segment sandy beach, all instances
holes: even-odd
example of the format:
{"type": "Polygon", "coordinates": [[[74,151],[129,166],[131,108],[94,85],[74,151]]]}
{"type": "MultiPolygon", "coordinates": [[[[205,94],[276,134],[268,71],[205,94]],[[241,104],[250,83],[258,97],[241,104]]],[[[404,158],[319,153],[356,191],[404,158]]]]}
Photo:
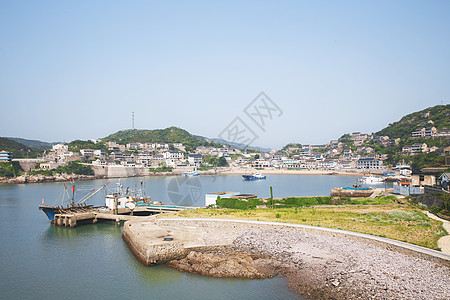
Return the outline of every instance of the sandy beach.
{"type": "MultiPolygon", "coordinates": [[[[229,168],[228,170],[224,170],[219,172],[219,174],[228,175],[238,175],[249,174],[259,172],[265,175],[333,175],[356,176],[361,176],[368,173],[368,171],[352,170],[341,170],[337,171],[331,170],[312,170],[300,169],[296,170],[280,169],[269,169],[259,170],[247,168],[229,168]]],[[[373,174],[378,174],[374,172],[370,172],[373,174]]],[[[379,172],[377,173],[381,174],[384,172],[379,172]]]]}

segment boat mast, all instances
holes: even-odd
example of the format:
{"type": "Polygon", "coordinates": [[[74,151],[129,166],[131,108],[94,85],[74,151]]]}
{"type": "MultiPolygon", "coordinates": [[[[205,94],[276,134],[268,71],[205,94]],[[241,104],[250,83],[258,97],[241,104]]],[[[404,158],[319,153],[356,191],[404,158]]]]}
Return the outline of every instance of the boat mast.
{"type": "Polygon", "coordinates": [[[95,195],[98,192],[106,187],[110,182],[107,182],[106,184],[96,190],[94,190],[87,196],[83,199],[82,199],[76,204],[79,205],[80,205],[91,197],[95,195]]]}
{"type": "Polygon", "coordinates": [[[66,194],[71,206],[73,206],[73,204],[68,192],[66,184],[64,182],[64,186],[66,194]]]}
{"type": "Polygon", "coordinates": [[[75,185],[73,179],[72,181],[72,206],[76,205],[75,204],[74,196],[75,192],[75,185]]]}

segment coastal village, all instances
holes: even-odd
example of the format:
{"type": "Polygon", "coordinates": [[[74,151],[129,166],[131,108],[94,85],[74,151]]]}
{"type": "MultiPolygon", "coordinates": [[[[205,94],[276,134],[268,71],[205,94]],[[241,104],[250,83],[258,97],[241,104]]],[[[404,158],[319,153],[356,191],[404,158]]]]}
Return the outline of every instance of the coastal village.
{"type": "MultiPolygon", "coordinates": [[[[198,147],[192,152],[187,152],[182,143],[129,143],[123,146],[115,141],[105,142],[107,149],[79,149],[79,151],[69,151],[69,144],[59,144],[53,145],[52,150],[46,152],[39,165],[40,169],[53,169],[70,161],[82,161],[89,162],[94,166],[116,166],[157,169],[167,167],[173,169],[191,167],[205,170],[220,167],[224,167],[261,170],[270,169],[290,170],[295,169],[337,171],[345,170],[366,172],[373,171],[385,172],[393,167],[386,164],[387,154],[377,154],[368,144],[380,144],[386,146],[397,145],[400,139],[391,139],[387,136],[377,136],[354,132],[349,138],[350,143],[344,143],[337,140],[333,140],[326,144],[318,145],[311,145],[287,146],[280,151],[273,150],[268,152],[254,151],[250,152],[225,146],[219,147],[198,147]],[[220,164],[211,163],[210,157],[223,158],[220,164]]],[[[428,147],[425,142],[402,147],[402,153],[409,155],[437,152],[442,155],[450,155],[450,146],[440,148],[435,146],[428,147]]],[[[443,137],[450,138],[450,130],[438,131],[433,127],[431,128],[424,128],[411,133],[412,138],[419,138],[432,139],[436,137],[443,137]],[[419,137],[418,132],[422,133],[419,137]]],[[[90,140],[94,145],[102,142],[102,140],[90,140]]]]}
{"type": "Polygon", "coordinates": [[[204,300],[257,299],[310,300],[373,299],[450,300],[450,36],[450,2],[444,1],[107,1],[0,1],[1,42],[0,195],[0,299],[187,299],[204,300]]]}
{"type": "Polygon", "coordinates": [[[51,143],[51,148],[40,152],[38,158],[24,158],[21,151],[21,158],[16,158],[12,152],[2,149],[0,153],[0,160],[5,162],[16,161],[25,173],[14,178],[4,178],[2,182],[31,182],[52,181],[57,171],[71,162],[87,166],[90,171],[83,174],[103,178],[180,174],[184,172],[195,172],[199,174],[249,174],[255,172],[274,174],[304,173],[329,174],[339,173],[391,175],[400,180],[411,182],[412,186],[441,186],[448,190],[448,176],[442,174],[450,165],[450,132],[445,121],[435,125],[431,109],[407,116],[406,124],[414,122],[417,124],[408,131],[401,137],[394,133],[388,136],[392,124],[378,133],[372,134],[357,132],[346,134],[325,144],[289,144],[278,150],[261,151],[250,147],[242,149],[229,144],[220,144],[206,138],[202,141],[196,140],[193,136],[179,128],[173,127],[164,130],[170,134],[178,134],[180,140],[169,142],[144,142],[145,138],[132,138],[137,134],[145,135],[155,131],[135,130],[122,131],[106,138],[83,141],[78,140],[68,143],[51,143]],[[426,162],[430,156],[435,160],[433,166],[414,164],[419,156],[426,162]],[[127,137],[132,142],[124,142],[123,137],[127,137]],[[186,135],[191,139],[184,143],[186,135]],[[416,178],[410,179],[413,172],[416,178]]]}

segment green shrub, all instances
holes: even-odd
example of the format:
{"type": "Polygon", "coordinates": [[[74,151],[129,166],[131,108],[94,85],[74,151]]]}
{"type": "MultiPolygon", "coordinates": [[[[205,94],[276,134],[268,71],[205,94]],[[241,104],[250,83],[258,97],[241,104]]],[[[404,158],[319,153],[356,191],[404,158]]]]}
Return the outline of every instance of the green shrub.
{"type": "Polygon", "coordinates": [[[406,221],[426,221],[428,220],[428,216],[427,216],[421,212],[417,211],[409,211],[393,210],[388,213],[388,215],[392,220],[397,221],[403,220],[406,221]]]}
{"type": "Polygon", "coordinates": [[[156,173],[161,172],[172,172],[173,168],[171,167],[165,166],[161,166],[163,167],[155,168],[149,168],[149,171],[152,172],[156,173]]]}
{"type": "Polygon", "coordinates": [[[35,169],[37,170],[32,170],[27,173],[30,175],[37,175],[52,176],[54,171],[55,170],[41,169],[35,169]]]}
{"type": "Polygon", "coordinates": [[[66,164],[55,169],[53,173],[69,174],[86,175],[94,175],[94,171],[90,165],[83,165],[77,162],[73,161],[66,164]]]}
{"type": "Polygon", "coordinates": [[[430,211],[434,213],[439,213],[442,209],[442,208],[435,206],[431,206],[430,211]]]}
{"type": "Polygon", "coordinates": [[[277,207],[307,207],[315,205],[332,205],[333,203],[332,198],[330,197],[288,197],[279,202],[281,205],[277,207]]]}
{"type": "Polygon", "coordinates": [[[22,174],[23,172],[22,168],[21,168],[19,163],[15,161],[11,162],[0,162],[0,177],[5,177],[9,178],[18,176],[22,174]]]}
{"type": "Polygon", "coordinates": [[[257,205],[262,205],[265,203],[264,202],[258,199],[250,199],[247,201],[238,199],[230,198],[222,198],[216,200],[216,205],[221,208],[239,209],[243,210],[256,208],[257,205]]]}

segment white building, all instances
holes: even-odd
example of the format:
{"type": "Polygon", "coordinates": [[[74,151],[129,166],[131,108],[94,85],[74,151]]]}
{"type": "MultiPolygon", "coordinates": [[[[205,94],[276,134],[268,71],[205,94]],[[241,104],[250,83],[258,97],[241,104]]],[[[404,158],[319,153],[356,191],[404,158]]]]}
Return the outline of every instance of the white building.
{"type": "Polygon", "coordinates": [[[12,159],[12,153],[7,151],[0,151],[0,161],[11,161],[12,159]]]}
{"type": "Polygon", "coordinates": [[[106,156],[107,152],[102,149],[96,149],[98,150],[94,150],[93,153],[95,156],[106,156]]]}
{"type": "Polygon", "coordinates": [[[164,160],[165,159],[175,159],[177,160],[184,159],[184,153],[176,151],[167,151],[163,153],[164,160]]]}
{"type": "Polygon", "coordinates": [[[360,169],[382,169],[384,168],[383,161],[378,159],[372,158],[362,158],[357,161],[357,168],[360,169]]]}
{"type": "Polygon", "coordinates": [[[189,154],[188,157],[188,163],[193,166],[197,166],[203,163],[203,156],[200,154],[189,154]]]}
{"type": "Polygon", "coordinates": [[[90,149],[81,149],[80,151],[81,155],[86,156],[93,156],[94,154],[94,150],[90,149]]]}
{"type": "Polygon", "coordinates": [[[52,149],[56,151],[57,150],[61,150],[68,151],[68,145],[66,144],[61,143],[59,144],[54,145],[53,144],[52,149]]]}

